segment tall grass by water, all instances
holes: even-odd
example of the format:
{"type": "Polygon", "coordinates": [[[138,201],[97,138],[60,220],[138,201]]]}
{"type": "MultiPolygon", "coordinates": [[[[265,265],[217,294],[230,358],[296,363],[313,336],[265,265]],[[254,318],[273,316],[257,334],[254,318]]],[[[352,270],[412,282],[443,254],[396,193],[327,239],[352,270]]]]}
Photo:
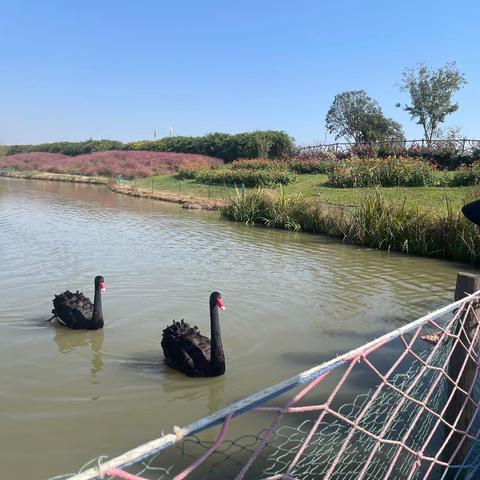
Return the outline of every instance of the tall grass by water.
{"type": "Polygon", "coordinates": [[[478,264],[480,260],[480,236],[476,226],[464,218],[460,210],[452,208],[447,200],[442,211],[423,210],[419,207],[408,206],[405,202],[394,202],[387,200],[381,190],[366,192],[358,196],[355,206],[328,205],[319,201],[307,200],[298,194],[288,194],[282,189],[276,190],[254,189],[246,192],[237,191],[227,201],[221,212],[225,217],[248,224],[261,224],[271,227],[325,234],[339,238],[349,243],[387,250],[478,264]]]}

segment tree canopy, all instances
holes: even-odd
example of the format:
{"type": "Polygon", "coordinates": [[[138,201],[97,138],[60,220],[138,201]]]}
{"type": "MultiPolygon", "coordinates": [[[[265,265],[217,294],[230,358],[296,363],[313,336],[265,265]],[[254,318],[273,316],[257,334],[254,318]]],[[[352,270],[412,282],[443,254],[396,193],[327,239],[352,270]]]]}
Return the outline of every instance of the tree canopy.
{"type": "Polygon", "coordinates": [[[404,135],[401,125],[393,120],[385,117],[378,103],[367,95],[364,90],[357,90],[355,91],[347,91],[336,95],[332,104],[326,115],[326,127],[329,132],[337,134],[335,139],[342,138],[359,143],[382,142],[396,140],[404,140],[404,135]]]}
{"type": "Polygon", "coordinates": [[[440,124],[444,122],[446,116],[458,110],[458,103],[452,103],[452,95],[467,83],[463,73],[459,72],[454,61],[436,70],[431,70],[425,64],[420,64],[415,67],[406,69],[403,74],[401,90],[409,92],[411,100],[411,105],[404,105],[403,109],[411,115],[411,119],[416,119],[418,124],[423,127],[425,139],[429,142],[434,138],[439,128],[440,124]]]}

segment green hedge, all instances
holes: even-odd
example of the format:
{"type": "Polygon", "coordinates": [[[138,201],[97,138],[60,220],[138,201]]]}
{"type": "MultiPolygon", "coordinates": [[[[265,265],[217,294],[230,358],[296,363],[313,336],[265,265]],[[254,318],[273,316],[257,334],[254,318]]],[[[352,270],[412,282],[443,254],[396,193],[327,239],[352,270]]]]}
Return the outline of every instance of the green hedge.
{"type": "Polygon", "coordinates": [[[459,168],[452,173],[452,178],[450,182],[450,186],[463,186],[480,185],[480,161],[477,161],[469,166],[465,165],[460,166],[459,168]]]}
{"type": "Polygon", "coordinates": [[[288,161],[288,168],[292,171],[299,174],[323,174],[327,173],[331,170],[333,163],[329,161],[306,160],[294,158],[288,161]]]}
{"type": "Polygon", "coordinates": [[[211,156],[223,159],[227,163],[239,158],[257,158],[262,157],[272,159],[290,155],[294,149],[293,139],[286,132],[276,131],[253,131],[233,135],[224,133],[212,133],[199,137],[183,136],[167,137],[154,141],[140,141],[127,144],[128,149],[178,152],[199,154],[211,156]]]}
{"type": "Polygon", "coordinates": [[[307,160],[294,157],[293,158],[277,160],[274,161],[266,159],[252,159],[248,160],[242,159],[235,161],[230,164],[230,168],[237,170],[258,170],[279,169],[283,169],[300,174],[323,174],[330,170],[332,162],[327,161],[307,160]]]}
{"type": "Polygon", "coordinates": [[[9,155],[21,153],[39,152],[56,153],[72,156],[91,153],[100,151],[119,150],[125,149],[125,146],[122,142],[113,140],[101,139],[103,140],[89,140],[81,142],[63,142],[47,143],[35,145],[11,145],[2,147],[2,153],[9,155]]]}

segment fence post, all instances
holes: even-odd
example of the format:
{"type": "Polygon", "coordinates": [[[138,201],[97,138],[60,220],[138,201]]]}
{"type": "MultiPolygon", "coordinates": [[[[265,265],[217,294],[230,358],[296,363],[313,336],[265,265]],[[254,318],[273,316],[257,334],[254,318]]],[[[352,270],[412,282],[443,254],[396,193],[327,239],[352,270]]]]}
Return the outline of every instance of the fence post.
{"type": "MultiPolygon", "coordinates": [[[[477,368],[474,360],[469,357],[461,374],[467,352],[462,343],[468,348],[475,342],[472,348],[472,354],[475,358],[478,347],[478,336],[474,336],[478,325],[475,315],[479,311],[476,305],[474,311],[467,315],[463,328],[459,327],[452,332],[460,335],[454,347],[448,365],[448,374],[451,379],[458,382],[458,388],[449,382],[447,397],[451,394],[453,387],[455,392],[448,406],[444,417],[446,422],[452,425],[456,423],[456,430],[468,431],[470,422],[475,414],[475,404],[470,400],[466,402],[466,395],[460,389],[469,392],[476,380],[477,374],[477,368]]],[[[446,445],[442,456],[445,461],[453,465],[461,465],[466,459],[470,446],[468,438],[464,439],[462,444],[455,456],[451,459],[462,438],[462,434],[454,433],[446,445]]],[[[458,273],[455,292],[455,302],[476,291],[480,290],[480,276],[468,273],[458,273]]],[[[465,475],[459,474],[458,469],[451,469],[446,479],[462,479],[465,475]]],[[[445,426],[445,436],[449,435],[451,429],[445,426]]]]}

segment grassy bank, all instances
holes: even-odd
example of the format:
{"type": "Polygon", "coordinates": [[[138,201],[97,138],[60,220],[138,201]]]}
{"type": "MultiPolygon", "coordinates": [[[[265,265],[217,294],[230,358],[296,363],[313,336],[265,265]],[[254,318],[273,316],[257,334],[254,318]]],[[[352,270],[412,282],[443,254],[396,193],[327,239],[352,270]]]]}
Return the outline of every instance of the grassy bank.
{"type": "MultiPolygon", "coordinates": [[[[440,212],[444,210],[446,200],[455,208],[459,209],[463,204],[465,198],[471,196],[477,187],[392,187],[383,189],[382,193],[387,201],[403,203],[405,201],[407,206],[416,206],[421,205],[426,208],[440,212]]],[[[296,182],[282,187],[283,191],[290,194],[300,194],[311,200],[320,200],[326,202],[345,204],[359,204],[362,200],[364,193],[374,192],[376,188],[356,189],[334,188],[327,185],[328,177],[324,173],[314,175],[299,175],[296,182]]],[[[221,185],[206,185],[199,183],[192,179],[179,180],[175,175],[161,175],[142,179],[127,183],[147,190],[173,192],[202,198],[219,199],[225,199],[235,193],[235,187],[221,185]]]]}
{"type": "MultiPolygon", "coordinates": [[[[382,190],[363,192],[357,207],[340,207],[313,200],[309,200],[299,193],[289,193],[281,187],[277,191],[257,189],[243,193],[238,190],[220,211],[227,218],[249,224],[261,224],[271,227],[325,234],[339,238],[349,243],[386,250],[472,263],[480,264],[480,236],[477,228],[463,216],[459,208],[454,208],[450,202],[445,201],[442,209],[431,210],[423,207],[409,205],[405,202],[389,201],[382,190]]],[[[465,198],[462,203],[470,200],[465,198]]]]}

